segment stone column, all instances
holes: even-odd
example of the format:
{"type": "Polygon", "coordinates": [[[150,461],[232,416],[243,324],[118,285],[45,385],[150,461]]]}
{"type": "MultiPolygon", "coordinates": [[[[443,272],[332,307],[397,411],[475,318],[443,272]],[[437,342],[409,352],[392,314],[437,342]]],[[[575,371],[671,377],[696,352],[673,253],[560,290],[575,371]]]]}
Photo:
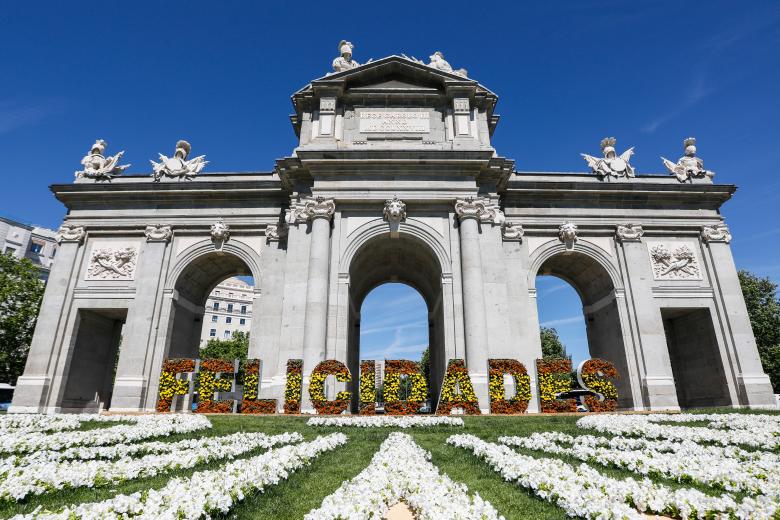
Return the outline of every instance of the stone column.
{"type": "Polygon", "coordinates": [[[304,407],[306,406],[308,394],[308,375],[318,362],[324,360],[326,349],[330,244],[330,223],[335,210],[334,200],[321,197],[308,197],[293,205],[288,216],[288,222],[299,223],[311,222],[311,232],[303,341],[304,407]]]}
{"type": "Polygon", "coordinates": [[[119,357],[111,402],[111,411],[127,412],[143,410],[145,397],[149,384],[148,378],[152,377],[147,372],[150,361],[150,354],[154,349],[154,339],[152,327],[161,294],[162,275],[166,248],[172,237],[171,226],[146,226],[145,234],[148,241],[139,260],[139,267],[136,271],[135,299],[128,315],[119,352],[119,357]]]}
{"type": "Polygon", "coordinates": [[[482,411],[490,409],[487,390],[487,370],[488,348],[484,289],[480,242],[480,221],[490,221],[490,202],[480,198],[470,198],[463,200],[458,200],[455,205],[455,210],[460,222],[459,228],[465,329],[466,362],[482,411]]]}
{"type": "Polygon", "coordinates": [[[62,225],[57,235],[59,246],[42,301],[37,322],[24,373],[18,379],[9,413],[36,413],[46,411],[47,401],[52,380],[51,358],[58,353],[57,342],[59,328],[74,278],[80,246],[84,239],[85,231],[83,227],[62,225]]]}
{"type": "Polygon", "coordinates": [[[724,366],[724,374],[736,374],[740,405],[756,408],[776,409],[776,402],[769,377],[764,373],[741,288],[736,268],[729,244],[732,237],[725,223],[712,226],[703,226],[702,231],[702,238],[709,253],[712,272],[712,282],[716,300],[720,300],[724,310],[721,316],[723,330],[728,331],[727,344],[731,344],[734,356],[730,362],[735,366],[724,366]]]}
{"type": "MultiPolygon", "coordinates": [[[[618,249],[622,250],[624,262],[627,303],[636,324],[635,336],[631,342],[626,344],[626,358],[629,372],[624,377],[631,387],[635,409],[664,410],[678,410],[679,406],[662,317],[659,307],[652,294],[653,276],[646,245],[641,241],[644,231],[641,226],[628,224],[617,226],[615,238],[618,243],[618,249]]],[[[629,337],[624,329],[624,338],[629,337]]]]}

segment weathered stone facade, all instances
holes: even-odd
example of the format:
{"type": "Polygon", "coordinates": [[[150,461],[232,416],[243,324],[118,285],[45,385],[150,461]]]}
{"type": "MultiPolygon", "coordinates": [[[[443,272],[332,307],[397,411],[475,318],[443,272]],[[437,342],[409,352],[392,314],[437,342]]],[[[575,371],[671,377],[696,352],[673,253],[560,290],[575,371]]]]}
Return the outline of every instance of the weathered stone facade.
{"type": "MultiPolygon", "coordinates": [[[[286,359],[304,359],[304,383],[318,360],[344,360],[358,379],[360,304],[371,289],[388,280],[406,282],[420,292],[428,304],[433,381],[439,381],[449,358],[465,358],[483,409],[487,409],[487,359],[516,358],[524,363],[535,382],[534,360],[541,356],[535,285],[537,274],[557,275],[573,284],[582,298],[592,356],[612,360],[623,375],[619,383],[622,408],[658,410],[700,405],[775,406],[770,384],[760,364],[719,207],[733,195],[735,186],[714,184],[710,175],[615,175],[515,172],[514,161],[498,156],[490,141],[497,124],[496,95],[472,79],[404,57],[394,56],[326,75],[294,94],[292,124],[300,141],[292,156],[278,161],[273,173],[202,173],[203,156],[188,161],[189,145],[154,167],[186,170],[186,174],[116,175],[110,183],[87,177],[51,188],[68,210],[24,376],[19,379],[12,412],[113,409],[122,411],[155,410],[158,377],[163,357],[196,357],[205,301],[216,284],[232,275],[253,275],[256,284],[249,356],[263,359],[262,397],[282,397],[286,359]],[[118,347],[118,368],[112,389],[111,374],[118,347]]],[[[627,173],[623,160],[602,146],[609,168],[627,173]]]]}

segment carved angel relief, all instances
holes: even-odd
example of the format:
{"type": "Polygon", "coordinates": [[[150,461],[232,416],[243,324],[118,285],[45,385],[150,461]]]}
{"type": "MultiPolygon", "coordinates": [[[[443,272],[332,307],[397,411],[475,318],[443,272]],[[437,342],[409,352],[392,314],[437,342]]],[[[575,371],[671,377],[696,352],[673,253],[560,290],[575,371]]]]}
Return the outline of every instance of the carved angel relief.
{"type": "Polygon", "coordinates": [[[137,259],[137,249],[130,247],[115,249],[106,247],[93,250],[88,268],[87,279],[98,280],[128,280],[133,278],[137,259]]]}
{"type": "Polygon", "coordinates": [[[612,137],[602,139],[600,146],[604,157],[599,158],[585,154],[581,154],[591,168],[592,172],[603,178],[610,177],[635,177],[635,170],[629,163],[630,158],[634,154],[633,147],[628,149],[617,157],[615,149],[616,139],[612,137]]]}
{"type": "Polygon", "coordinates": [[[701,279],[701,272],[698,260],[692,248],[686,244],[671,244],[655,243],[653,244],[648,244],[652,268],[655,280],[696,280],[701,279]]]}

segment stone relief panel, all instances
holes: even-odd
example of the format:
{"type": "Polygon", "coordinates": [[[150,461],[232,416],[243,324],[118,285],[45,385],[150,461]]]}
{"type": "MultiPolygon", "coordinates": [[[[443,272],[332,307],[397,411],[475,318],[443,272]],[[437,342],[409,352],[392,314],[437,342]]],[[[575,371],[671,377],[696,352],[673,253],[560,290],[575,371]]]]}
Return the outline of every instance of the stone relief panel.
{"type": "Polygon", "coordinates": [[[655,280],[702,280],[701,265],[695,252],[696,244],[687,242],[648,242],[647,244],[651,265],[655,280]]]}
{"type": "Polygon", "coordinates": [[[137,263],[138,253],[138,246],[135,244],[105,242],[93,245],[89,258],[89,262],[85,279],[88,280],[133,280],[137,263]]]}

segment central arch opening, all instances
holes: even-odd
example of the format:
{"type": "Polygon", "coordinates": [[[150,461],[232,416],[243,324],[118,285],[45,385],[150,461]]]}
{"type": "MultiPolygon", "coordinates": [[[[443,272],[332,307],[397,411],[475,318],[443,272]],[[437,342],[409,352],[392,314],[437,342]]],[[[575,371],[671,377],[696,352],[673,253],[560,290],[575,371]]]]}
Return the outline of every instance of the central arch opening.
{"type": "Polygon", "coordinates": [[[374,359],[379,365],[386,359],[402,359],[419,360],[424,349],[429,348],[430,363],[429,394],[431,409],[435,409],[441,379],[445,367],[444,330],[442,300],[442,270],[438,258],[428,245],[418,238],[406,235],[392,237],[387,233],[370,239],[360,247],[350,263],[349,316],[349,330],[347,356],[349,369],[352,373],[353,413],[357,412],[359,391],[359,360],[374,359]],[[389,331],[391,327],[398,338],[372,337],[389,331]],[[378,323],[374,316],[385,316],[385,323],[378,323]]]}
{"type": "Polygon", "coordinates": [[[601,358],[613,363],[622,377],[615,382],[619,392],[618,407],[631,409],[634,405],[629,371],[614,282],[604,266],[587,254],[576,252],[559,252],[544,261],[537,272],[537,299],[541,328],[555,328],[562,339],[575,369],[579,361],[590,358],[601,358]],[[579,312],[565,311],[580,308],[579,312]]]}
{"type": "Polygon", "coordinates": [[[168,345],[166,351],[166,357],[199,358],[199,350],[206,345],[209,340],[222,340],[231,339],[235,332],[248,333],[251,325],[252,307],[254,291],[252,273],[247,263],[234,254],[223,252],[212,252],[197,257],[186,266],[176,281],[168,345]]]}

